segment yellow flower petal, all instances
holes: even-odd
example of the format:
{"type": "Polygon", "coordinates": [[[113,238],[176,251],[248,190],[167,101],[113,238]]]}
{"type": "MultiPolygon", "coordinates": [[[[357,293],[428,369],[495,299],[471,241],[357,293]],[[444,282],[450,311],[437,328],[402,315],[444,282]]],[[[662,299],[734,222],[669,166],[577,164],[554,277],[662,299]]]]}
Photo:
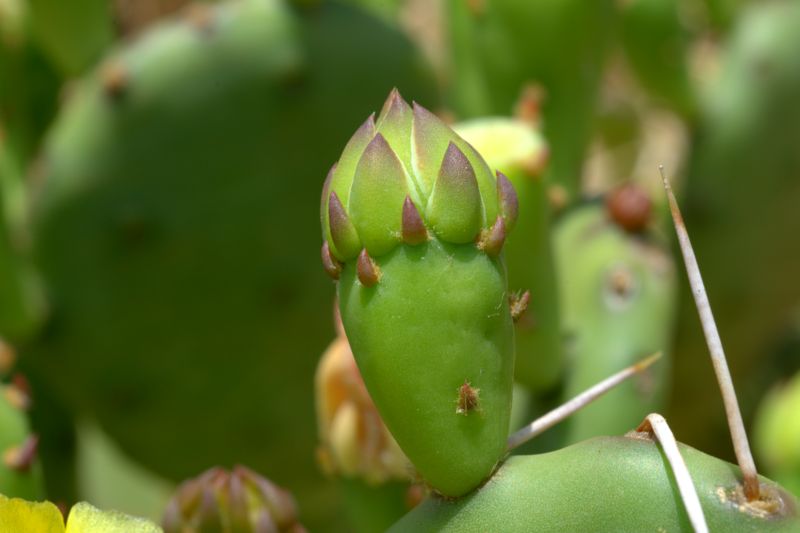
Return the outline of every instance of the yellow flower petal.
{"type": "Polygon", "coordinates": [[[10,498],[0,495],[0,532],[60,533],[64,533],[64,522],[60,511],[55,505],[49,502],[30,502],[17,498],[10,498]]]}
{"type": "Polygon", "coordinates": [[[161,528],[148,520],[137,518],[115,511],[102,511],[85,502],[80,502],[72,507],[67,522],[66,533],[163,533],[161,528]]]}

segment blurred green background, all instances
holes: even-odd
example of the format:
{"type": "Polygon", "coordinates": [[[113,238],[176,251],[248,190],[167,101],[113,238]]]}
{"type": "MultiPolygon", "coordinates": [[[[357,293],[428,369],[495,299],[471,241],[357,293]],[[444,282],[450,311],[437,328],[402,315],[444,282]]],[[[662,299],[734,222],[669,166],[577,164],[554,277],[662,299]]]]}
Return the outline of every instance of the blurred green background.
{"type": "MultiPolygon", "coordinates": [[[[633,181],[655,205],[647,236],[631,235],[623,246],[598,239],[593,249],[557,245],[556,268],[546,280],[567,287],[558,338],[564,338],[559,382],[526,394],[531,415],[556,401],[590,365],[609,373],[598,359],[618,350],[662,349],[672,354],[661,377],[664,393],[631,417],[641,419],[652,405],[665,415],[680,441],[733,461],[722,407],[691,296],[673,242],[656,166],[663,163],[675,183],[722,336],[746,423],[760,427],[754,443],[758,466],[788,486],[800,488],[800,404],[787,393],[781,423],[759,423],[778,408],[761,400],[800,370],[800,4],[792,1],[701,0],[350,0],[236,0],[199,3],[171,0],[0,0],[0,338],[18,353],[16,365],[0,364],[0,374],[24,373],[31,391],[30,424],[38,435],[47,499],[66,502],[88,499],[97,505],[159,519],[174,484],[214,465],[246,464],[294,493],[302,521],[311,531],[350,531],[340,484],[323,475],[316,461],[317,433],[313,376],[319,356],[333,337],[333,285],[320,267],[319,195],[323,179],[350,136],[393,88],[451,121],[520,114],[520,95],[535,94],[536,121],[549,148],[549,163],[540,178],[543,217],[559,228],[581,209],[600,206],[606,193],[633,181]],[[615,322],[585,319],[595,294],[569,288],[600,258],[614,262],[616,245],[635,256],[645,240],[674,255],[676,269],[655,298],[615,322]]],[[[619,433],[638,424],[618,417],[620,426],[583,429],[572,435],[619,433]]],[[[541,440],[536,449],[551,449],[571,440],[559,434],[541,440]]],[[[556,328],[560,320],[539,319],[556,328]]]]}

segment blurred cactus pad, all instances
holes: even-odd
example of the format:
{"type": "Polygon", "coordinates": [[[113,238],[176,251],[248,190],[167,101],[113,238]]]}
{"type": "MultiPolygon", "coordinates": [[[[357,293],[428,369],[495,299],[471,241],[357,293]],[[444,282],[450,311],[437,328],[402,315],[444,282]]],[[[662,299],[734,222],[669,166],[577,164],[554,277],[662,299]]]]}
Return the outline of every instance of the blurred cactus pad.
{"type": "Polygon", "coordinates": [[[247,462],[302,496],[311,513],[328,509],[314,458],[313,366],[334,328],[327,326],[334,289],[318,271],[316,200],[326,170],[370,103],[378,106],[394,83],[421,101],[434,102],[434,87],[423,61],[402,34],[356,9],[327,1],[298,10],[278,0],[244,0],[213,7],[199,4],[109,54],[95,71],[77,83],[46,141],[34,198],[35,254],[46,284],[51,308],[44,333],[26,349],[31,364],[72,409],[93,414],[131,456],[176,481],[215,463],[247,462]]]}

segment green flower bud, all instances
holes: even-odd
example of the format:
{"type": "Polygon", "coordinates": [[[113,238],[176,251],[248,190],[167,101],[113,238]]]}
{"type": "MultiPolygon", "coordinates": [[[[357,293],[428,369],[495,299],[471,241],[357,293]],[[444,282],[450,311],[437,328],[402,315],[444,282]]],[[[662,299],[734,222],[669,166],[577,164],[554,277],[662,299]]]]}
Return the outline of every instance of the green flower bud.
{"type": "Polygon", "coordinates": [[[422,225],[442,241],[460,244],[472,242],[484,231],[494,227],[498,214],[503,215],[507,230],[513,227],[516,211],[509,220],[503,202],[512,201],[513,187],[509,193],[498,195],[498,188],[505,190],[476,150],[433,114],[415,103],[410,107],[394,89],[376,122],[373,115],[358,129],[346,146],[338,162],[333,166],[323,187],[321,214],[323,236],[334,259],[343,261],[355,258],[364,247],[372,257],[388,253],[401,243],[419,244],[422,225]]]}
{"type": "Polygon", "coordinates": [[[212,468],[196,478],[184,482],[168,505],[162,520],[165,533],[200,533],[204,532],[227,533],[255,533],[269,531],[299,533],[306,531],[297,521],[296,503],[290,494],[246,467],[236,466],[229,472],[221,468],[212,468]]]}
{"type": "Polygon", "coordinates": [[[415,103],[410,107],[395,90],[390,94],[377,121],[370,117],[352,137],[324,184],[321,211],[324,242],[322,254],[325,270],[337,281],[341,315],[350,344],[368,391],[391,433],[424,480],[443,495],[459,496],[473,489],[489,476],[504,452],[510,414],[513,367],[513,330],[502,247],[518,213],[514,188],[505,177],[497,178],[474,148],[431,113],[415,103]]]}

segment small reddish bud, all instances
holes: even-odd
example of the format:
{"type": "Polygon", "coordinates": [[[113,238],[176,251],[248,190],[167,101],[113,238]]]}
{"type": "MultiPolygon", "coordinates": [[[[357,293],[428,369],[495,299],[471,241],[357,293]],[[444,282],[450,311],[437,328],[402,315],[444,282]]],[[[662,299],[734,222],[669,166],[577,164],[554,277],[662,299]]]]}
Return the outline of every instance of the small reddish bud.
{"type": "Polygon", "coordinates": [[[505,222],[502,216],[498,215],[494,225],[490,228],[481,232],[477,245],[483,251],[487,254],[494,257],[499,255],[502,249],[506,236],[506,229],[505,222]]]}
{"type": "Polygon", "coordinates": [[[125,94],[129,86],[129,73],[125,66],[117,60],[108,63],[103,66],[100,72],[100,78],[103,89],[108,97],[114,100],[120,100],[125,94]]]}
{"type": "Polygon", "coordinates": [[[620,226],[627,231],[633,233],[642,232],[647,226],[652,216],[652,202],[648,194],[639,186],[633,183],[627,183],[610,192],[606,199],[606,207],[610,217],[620,226]]]}
{"type": "Polygon", "coordinates": [[[499,201],[500,213],[504,217],[506,229],[510,232],[513,228],[518,217],[519,203],[516,192],[510,180],[501,172],[497,170],[496,174],[497,178],[497,192],[499,201]]]}
{"type": "Polygon", "coordinates": [[[21,445],[6,449],[3,455],[3,462],[9,468],[19,472],[25,472],[29,470],[35,459],[38,448],[38,436],[34,435],[30,435],[25,439],[21,445]]]}
{"type": "Polygon", "coordinates": [[[531,294],[527,289],[523,294],[518,293],[512,294],[509,298],[511,318],[516,323],[526,311],[529,305],[531,294]]]}
{"type": "Polygon", "coordinates": [[[14,366],[16,359],[16,353],[12,347],[0,338],[0,375],[6,374],[14,366]]]}
{"type": "Polygon", "coordinates": [[[428,240],[429,236],[419,212],[411,199],[407,196],[403,204],[402,225],[402,236],[405,243],[413,245],[419,244],[428,240]]]}
{"type": "Polygon", "coordinates": [[[369,255],[366,249],[363,249],[359,255],[357,262],[357,273],[359,280],[364,287],[371,287],[377,284],[380,278],[380,272],[378,267],[369,255]]]}

